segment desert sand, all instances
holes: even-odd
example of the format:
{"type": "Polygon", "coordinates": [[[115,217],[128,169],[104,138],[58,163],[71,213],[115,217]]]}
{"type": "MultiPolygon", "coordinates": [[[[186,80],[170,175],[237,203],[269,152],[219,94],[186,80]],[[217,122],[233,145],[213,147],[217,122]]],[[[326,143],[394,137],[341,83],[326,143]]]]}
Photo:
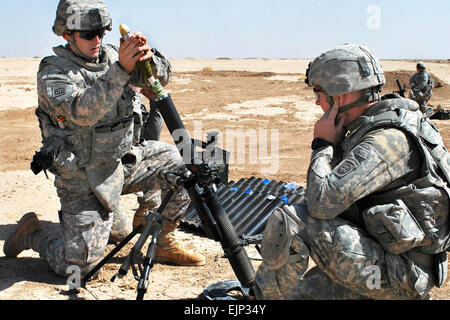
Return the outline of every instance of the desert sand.
{"type": "MultiPolygon", "coordinates": [[[[236,181],[242,178],[259,177],[305,185],[314,123],[321,115],[320,107],[314,105],[313,94],[303,81],[309,59],[235,59],[221,58],[217,59],[172,59],[174,78],[167,88],[192,138],[205,140],[206,130],[215,129],[221,132],[222,144],[229,147],[235,161],[230,164],[230,180],[236,181]],[[227,141],[228,133],[254,133],[276,137],[276,147],[268,142],[268,150],[275,151],[252,159],[248,144],[238,146],[231,141],[227,141]],[[242,152],[247,156],[243,159],[238,157],[242,152]]],[[[41,146],[40,130],[34,112],[37,105],[36,76],[40,59],[1,58],[0,63],[0,215],[0,248],[22,214],[32,211],[37,213],[44,228],[50,232],[58,233],[58,219],[59,201],[50,174],[48,181],[42,173],[35,176],[28,167],[34,154],[41,146]]],[[[123,279],[110,282],[134,242],[136,237],[106,265],[102,269],[98,278],[89,282],[86,288],[75,292],[69,291],[66,280],[53,274],[43,260],[31,250],[25,251],[16,259],[7,259],[0,250],[0,300],[53,300],[84,299],[88,300],[135,299],[137,282],[130,271],[123,279]]],[[[177,238],[184,246],[204,254],[207,258],[207,266],[193,268],[176,266],[156,263],[150,274],[150,283],[145,299],[160,300],[196,299],[209,284],[236,278],[218,243],[179,228],[177,238]]],[[[436,82],[442,83],[440,87],[434,89],[434,95],[428,104],[450,110],[450,62],[426,62],[436,82]]],[[[397,90],[395,79],[400,79],[401,83],[406,83],[415,70],[415,61],[401,61],[383,60],[382,64],[387,78],[384,94],[397,90]]],[[[441,132],[446,145],[450,147],[450,122],[446,120],[432,120],[441,132]]],[[[136,197],[128,194],[123,200],[131,219],[137,206],[136,197]]],[[[442,288],[431,291],[433,299],[450,299],[450,288],[447,284],[442,288]]],[[[260,261],[254,246],[250,244],[247,250],[256,269],[260,261]]],[[[169,143],[173,143],[168,131],[164,128],[161,140],[169,143]]],[[[111,244],[108,251],[115,247],[111,244]]]]}

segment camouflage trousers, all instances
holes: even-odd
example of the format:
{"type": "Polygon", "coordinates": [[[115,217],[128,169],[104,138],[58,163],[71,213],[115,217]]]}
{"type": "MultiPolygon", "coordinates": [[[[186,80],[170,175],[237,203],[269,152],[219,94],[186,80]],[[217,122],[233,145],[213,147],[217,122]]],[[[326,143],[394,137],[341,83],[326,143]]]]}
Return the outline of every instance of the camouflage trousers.
{"type": "MultiPolygon", "coordinates": [[[[62,238],[47,237],[40,245],[40,256],[48,262],[53,271],[62,276],[68,276],[68,266],[76,266],[80,268],[81,274],[86,274],[102,259],[111,232],[125,236],[133,230],[127,214],[120,202],[117,210],[111,213],[106,210],[92,192],[88,192],[89,188],[82,185],[82,173],[78,182],[70,181],[71,185],[77,185],[79,190],[60,187],[61,181],[56,183],[61,204],[60,218],[62,238]]],[[[146,141],[132,149],[138,156],[135,162],[128,160],[123,163],[125,181],[122,194],[128,194],[140,192],[144,192],[144,196],[139,198],[140,206],[151,207],[160,200],[155,198],[165,196],[172,187],[169,183],[156,177],[157,168],[164,167],[175,172],[184,167],[181,156],[175,146],[155,141],[146,141]]],[[[166,218],[173,221],[178,220],[185,212],[190,202],[186,189],[180,188],[173,195],[162,214],[166,218]]]]}
{"type": "MultiPolygon", "coordinates": [[[[285,249],[285,253],[279,253],[276,259],[266,259],[263,254],[263,261],[257,271],[255,292],[257,299],[270,300],[286,299],[299,300],[387,299],[421,299],[427,296],[434,284],[434,278],[432,270],[417,265],[404,254],[397,255],[386,252],[368,233],[349,222],[339,217],[327,220],[314,219],[308,214],[306,205],[301,203],[275,210],[286,214],[287,210],[297,216],[297,232],[290,243],[285,249]],[[308,270],[309,256],[315,262],[316,266],[308,270]],[[276,263],[284,259],[285,263],[276,263]]],[[[268,223],[283,223],[269,220],[264,233],[264,237],[274,238],[279,235],[269,235],[277,229],[272,227],[268,223]]]]}
{"type": "Polygon", "coordinates": [[[420,110],[422,112],[424,112],[427,106],[427,102],[431,99],[432,95],[432,92],[422,95],[422,96],[415,92],[411,91],[409,97],[411,99],[415,101],[419,104],[420,110]]]}

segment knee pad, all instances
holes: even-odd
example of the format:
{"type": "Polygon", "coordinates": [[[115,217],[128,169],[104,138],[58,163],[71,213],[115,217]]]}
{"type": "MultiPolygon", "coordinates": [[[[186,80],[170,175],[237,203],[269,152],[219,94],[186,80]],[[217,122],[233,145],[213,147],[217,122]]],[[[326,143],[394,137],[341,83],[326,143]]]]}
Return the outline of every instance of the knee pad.
{"type": "Polygon", "coordinates": [[[119,203],[118,207],[113,216],[113,221],[110,233],[111,239],[115,241],[120,241],[124,239],[128,234],[132,232],[132,224],[129,218],[127,213],[121,203],[119,203]]]}
{"type": "Polygon", "coordinates": [[[309,257],[309,250],[298,235],[300,221],[297,216],[294,207],[290,206],[285,206],[275,210],[270,217],[266,225],[263,235],[263,239],[261,245],[261,255],[265,264],[269,270],[275,270],[280,268],[287,264],[292,264],[309,257]]]}

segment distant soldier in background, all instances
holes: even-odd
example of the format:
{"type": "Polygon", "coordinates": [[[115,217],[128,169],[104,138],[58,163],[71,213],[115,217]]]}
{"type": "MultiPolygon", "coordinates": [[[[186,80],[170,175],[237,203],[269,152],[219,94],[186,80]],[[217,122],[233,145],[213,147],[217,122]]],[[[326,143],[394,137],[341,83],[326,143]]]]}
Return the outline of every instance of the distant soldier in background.
{"type": "Polygon", "coordinates": [[[434,86],[434,82],[431,76],[426,69],[426,65],[422,62],[418,62],[416,66],[417,73],[414,74],[410,79],[410,86],[411,90],[409,98],[415,101],[420,105],[420,109],[423,113],[426,111],[427,103],[432,96],[432,90],[434,86]]]}

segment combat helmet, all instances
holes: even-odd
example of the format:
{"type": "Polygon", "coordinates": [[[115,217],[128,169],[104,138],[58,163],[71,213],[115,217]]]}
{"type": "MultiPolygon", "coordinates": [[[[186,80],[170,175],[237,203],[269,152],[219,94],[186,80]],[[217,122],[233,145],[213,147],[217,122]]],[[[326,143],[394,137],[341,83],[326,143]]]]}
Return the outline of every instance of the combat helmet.
{"type": "Polygon", "coordinates": [[[56,13],[56,16],[52,30],[56,35],[61,36],[66,32],[71,38],[70,45],[76,50],[76,54],[88,60],[92,60],[92,58],[85,55],[78,49],[73,35],[73,31],[92,31],[103,28],[110,31],[112,30],[112,20],[107,7],[102,0],[60,0],[56,13]]]}
{"type": "Polygon", "coordinates": [[[102,0],[60,0],[56,14],[56,18],[53,27],[53,31],[57,36],[62,36],[64,32],[71,31],[89,31],[104,28],[108,30],[112,30],[112,21],[108,9],[102,0]]]}
{"type": "Polygon", "coordinates": [[[426,69],[425,63],[423,62],[418,62],[416,66],[416,68],[419,68],[426,69]]]}
{"type": "Polygon", "coordinates": [[[330,105],[333,106],[333,101],[332,97],[343,94],[353,92],[362,91],[363,93],[359,100],[349,105],[340,107],[339,112],[343,112],[355,107],[379,100],[381,88],[386,82],[383,70],[379,61],[371,50],[363,46],[352,44],[345,44],[328,50],[309,63],[305,81],[310,87],[319,86],[325,94],[330,105]]]}

